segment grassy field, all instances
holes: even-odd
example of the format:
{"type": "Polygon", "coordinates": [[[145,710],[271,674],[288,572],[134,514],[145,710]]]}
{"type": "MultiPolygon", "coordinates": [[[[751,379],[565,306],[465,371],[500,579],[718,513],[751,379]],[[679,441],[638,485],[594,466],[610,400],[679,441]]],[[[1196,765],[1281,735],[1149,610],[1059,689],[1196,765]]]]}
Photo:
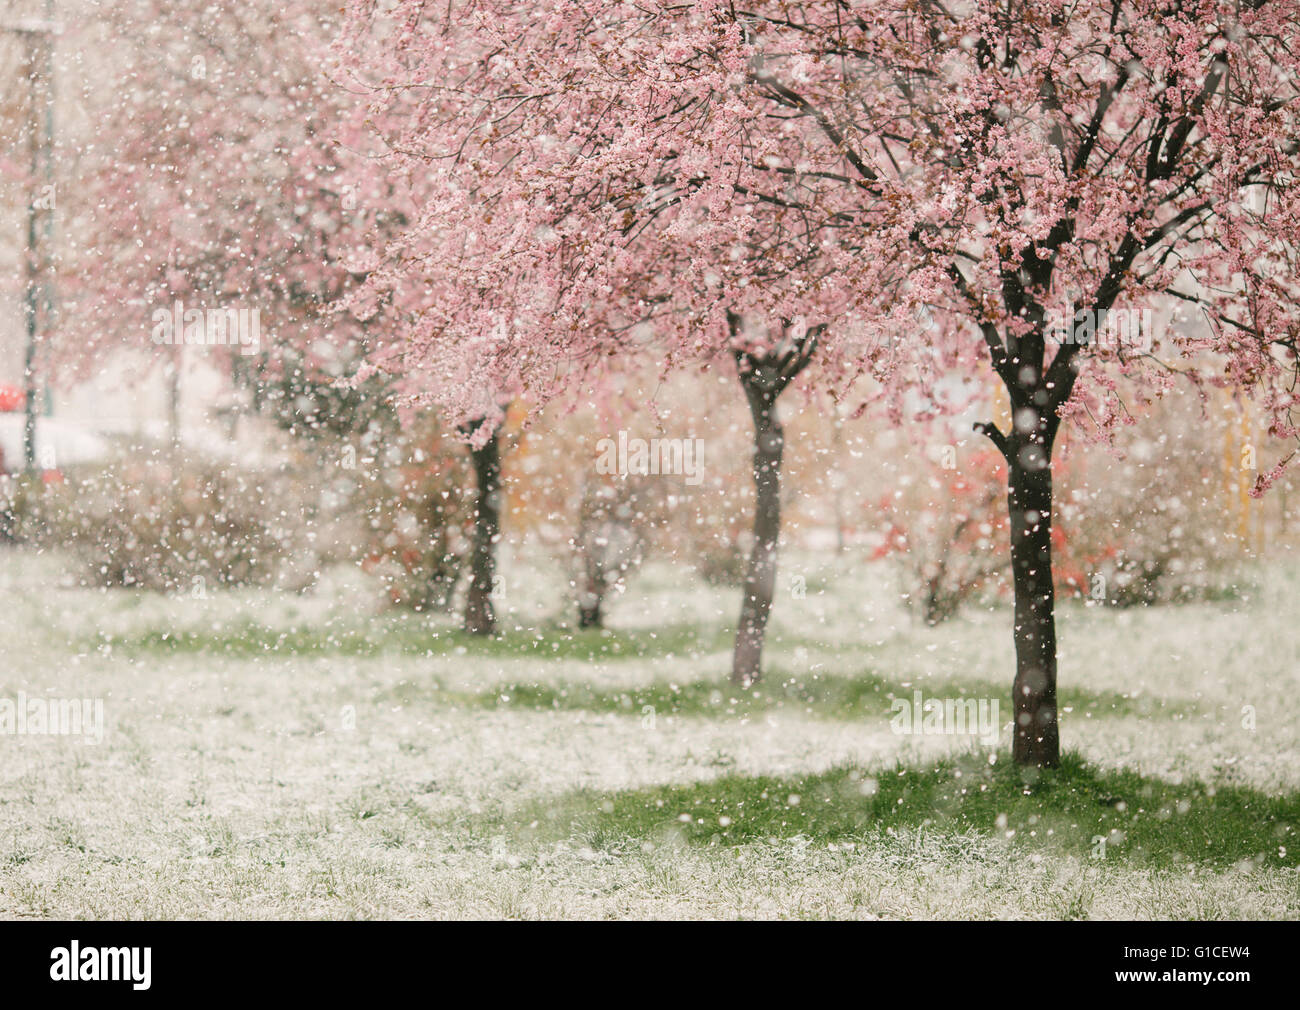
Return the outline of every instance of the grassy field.
{"type": "Polygon", "coordinates": [[[608,632],[573,631],[557,565],[505,558],[504,635],[489,642],[463,636],[451,616],[403,616],[379,610],[372,585],[354,571],[333,571],[307,596],[264,590],[169,598],[71,587],[59,558],[9,552],[0,557],[0,697],[103,699],[103,742],[53,735],[0,735],[0,915],[11,917],[811,917],[1300,918],[1300,639],[1298,567],[1287,557],[1246,573],[1236,600],[1136,610],[1063,604],[1060,624],[1064,767],[1029,779],[1009,765],[1010,614],[1005,605],[971,609],[938,629],[921,627],[899,603],[891,570],[853,558],[787,557],[782,576],[803,575],[807,595],[779,597],[769,640],[767,678],[755,695],[740,696],[725,683],[737,591],[703,586],[687,568],[650,567],[611,606],[608,632]],[[890,722],[892,699],[999,699],[1002,729],[996,746],[960,735],[896,735],[890,722]]]}

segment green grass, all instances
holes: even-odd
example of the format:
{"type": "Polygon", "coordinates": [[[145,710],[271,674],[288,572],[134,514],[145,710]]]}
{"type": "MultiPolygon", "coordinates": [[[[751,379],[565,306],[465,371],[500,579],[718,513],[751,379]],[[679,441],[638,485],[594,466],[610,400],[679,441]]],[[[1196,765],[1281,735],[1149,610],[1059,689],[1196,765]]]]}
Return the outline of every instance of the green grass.
{"type": "Polygon", "coordinates": [[[408,655],[469,655],[483,657],[519,656],[591,662],[622,658],[670,658],[702,655],[730,649],[733,634],[726,628],[674,625],[655,631],[580,630],[561,624],[545,624],[529,630],[508,630],[492,637],[470,635],[426,617],[381,617],[357,626],[272,628],[252,622],[234,622],[201,630],[154,630],[116,634],[100,633],[81,647],[92,651],[107,646],[126,655],[203,654],[244,658],[269,655],[316,655],[369,656],[393,653],[408,655]]]}
{"type": "MultiPolygon", "coordinates": [[[[625,660],[688,660],[730,651],[734,633],[730,626],[675,624],[652,630],[579,629],[560,621],[545,622],[535,628],[506,630],[494,637],[468,635],[450,623],[452,615],[387,615],[356,623],[335,621],[327,625],[276,628],[246,620],[215,623],[211,628],[174,630],[153,628],[115,634],[103,632],[80,644],[78,651],[91,652],[109,648],[116,654],[131,657],[198,655],[234,658],[328,656],[359,657],[390,655],[478,658],[533,658],[545,661],[591,663],[625,660]]],[[[436,681],[399,684],[388,693],[389,700],[475,707],[638,713],[651,706],[657,715],[723,717],[786,710],[827,718],[855,719],[887,713],[893,697],[911,698],[913,688],[923,688],[928,696],[1000,698],[1009,706],[1010,683],[988,679],[888,677],[869,669],[849,675],[804,672],[790,667],[790,654],[799,650],[864,659],[874,651],[871,646],[834,644],[831,640],[771,633],[768,637],[769,666],[764,682],[752,691],[740,691],[724,681],[692,678],[688,667],[680,681],[662,681],[634,690],[607,689],[581,682],[515,682],[493,685],[480,692],[450,691],[436,681]]],[[[1173,718],[1212,714],[1194,701],[1072,686],[1062,686],[1058,702],[1067,715],[1119,717],[1163,715],[1173,718]]]]}
{"type": "Polygon", "coordinates": [[[678,841],[693,845],[737,845],[801,837],[819,846],[865,839],[892,828],[928,828],[955,835],[970,832],[1007,840],[1010,845],[1070,853],[1080,858],[1122,862],[1152,868],[1186,869],[1191,863],[1220,868],[1241,863],[1294,867],[1300,864],[1300,792],[1274,796],[1239,786],[1208,786],[1196,780],[1175,784],[1127,770],[1102,771],[1067,753],[1059,769],[1028,772],[1000,759],[995,765],[980,755],[966,755],[921,767],[898,766],[873,772],[851,766],[790,778],[729,776],[709,782],[602,793],[580,792],[524,810],[514,830],[539,839],[580,836],[596,847],[623,845],[629,840],[678,841]]]}
{"type": "MultiPolygon", "coordinates": [[[[1010,718],[1010,683],[928,678],[924,683],[888,678],[868,670],[855,676],[829,675],[796,676],[773,671],[754,689],[742,690],[725,681],[709,679],[654,683],[643,688],[611,689],[588,683],[501,683],[481,692],[450,691],[437,682],[424,684],[408,681],[389,690],[380,700],[406,704],[417,703],[535,710],[574,710],[641,715],[651,708],[656,716],[745,717],[780,709],[831,719],[888,719],[892,698],[912,699],[913,688],[922,688],[927,698],[939,696],[1000,699],[1004,715],[1010,718]]],[[[1197,706],[1154,697],[1072,687],[1060,691],[1059,706],[1078,717],[1164,716],[1189,717],[1201,713],[1197,706]]]]}

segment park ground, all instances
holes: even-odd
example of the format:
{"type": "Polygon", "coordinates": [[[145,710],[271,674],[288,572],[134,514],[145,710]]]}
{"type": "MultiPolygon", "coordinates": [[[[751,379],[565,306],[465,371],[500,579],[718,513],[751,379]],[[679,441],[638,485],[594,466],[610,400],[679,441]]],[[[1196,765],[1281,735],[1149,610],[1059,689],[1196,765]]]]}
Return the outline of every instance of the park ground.
{"type": "Polygon", "coordinates": [[[0,916],[15,918],[1144,918],[1177,919],[1300,918],[1300,571],[1285,556],[1243,571],[1237,592],[1215,602],[1123,610],[1065,602],[1060,613],[1063,768],[1028,779],[1009,764],[1010,608],[973,605],[939,628],[925,628],[902,605],[891,569],[853,556],[788,555],[781,574],[803,590],[779,595],[768,645],[766,682],[744,697],[725,681],[739,590],[703,585],[688,567],[650,565],[609,608],[608,631],[574,631],[559,563],[506,555],[501,637],[482,641],[458,633],[454,615],[402,615],[378,608],[366,576],[347,568],[328,572],[310,594],[245,589],[174,597],[76,587],[62,558],[10,550],[0,561],[0,696],[103,699],[103,741],[47,735],[0,735],[0,916]],[[891,698],[999,698],[1004,726],[995,745],[960,735],[898,735],[891,725],[891,698]]]}

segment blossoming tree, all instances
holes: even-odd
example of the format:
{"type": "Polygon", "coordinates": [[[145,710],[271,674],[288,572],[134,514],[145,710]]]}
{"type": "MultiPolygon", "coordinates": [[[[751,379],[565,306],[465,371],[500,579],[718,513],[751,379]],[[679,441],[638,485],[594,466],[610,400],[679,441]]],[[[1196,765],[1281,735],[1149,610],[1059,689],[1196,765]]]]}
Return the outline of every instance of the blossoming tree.
{"type": "MultiPolygon", "coordinates": [[[[1051,570],[1052,451],[1061,422],[1075,416],[1102,434],[1125,417],[1115,378],[1125,374],[1143,396],[1163,393],[1183,356],[1191,377],[1260,391],[1275,415],[1274,434],[1295,437],[1285,379],[1295,369],[1296,25],[1291,4],[1267,0],[1046,0],[773,4],[623,4],[555,0],[528,9],[482,0],[433,10],[415,2],[392,5],[380,93],[425,97],[392,146],[438,176],[417,231],[455,236],[458,252],[436,268],[454,296],[425,321],[427,340],[407,347],[418,361],[443,355],[513,379],[542,397],[598,377],[653,336],[668,366],[725,355],[746,332],[727,320],[758,320],[770,355],[795,318],[815,321],[824,373],[840,392],[869,371],[896,397],[944,372],[970,372],[978,350],[1011,398],[1012,426],[980,425],[1006,459],[1015,604],[1014,759],[1046,767],[1058,763],[1055,620],[1051,570]],[[1156,304],[1176,312],[1167,332],[1119,342],[1103,339],[1111,312],[1156,304]],[[512,338],[489,339],[502,291],[512,291],[512,338]]],[[[779,456],[755,459],[760,491],[779,456]]],[[[353,24],[374,25],[372,4],[356,3],[353,24]]],[[[752,680],[739,640],[735,673],[752,680]]]]}
{"type": "MultiPolygon", "coordinates": [[[[766,119],[783,112],[783,100],[762,89],[734,87],[749,58],[737,36],[735,52],[714,53],[722,25],[707,11],[559,3],[526,12],[511,4],[469,2],[436,9],[421,4],[355,5],[346,48],[381,35],[389,60],[356,65],[356,77],[375,93],[374,116],[395,127],[384,132],[392,164],[409,174],[419,165],[430,194],[413,228],[385,251],[371,279],[372,292],[401,280],[437,290],[406,341],[385,350],[381,367],[442,375],[436,396],[453,415],[468,420],[481,412],[482,385],[521,389],[535,404],[563,394],[598,398],[613,374],[656,358],[664,372],[703,364],[736,370],[754,423],[755,537],[746,579],[731,675],[742,686],[760,678],[762,642],[774,591],[784,433],[775,410],[781,393],[804,373],[841,395],[868,369],[885,376],[902,347],[880,339],[894,318],[882,307],[869,322],[848,292],[883,289],[866,279],[889,270],[887,261],[852,248],[851,221],[821,200],[821,187],[801,169],[811,160],[834,160],[834,141],[812,120],[768,131],[766,119]]],[[[918,360],[917,385],[939,373],[944,352],[927,350],[918,360]]]]}

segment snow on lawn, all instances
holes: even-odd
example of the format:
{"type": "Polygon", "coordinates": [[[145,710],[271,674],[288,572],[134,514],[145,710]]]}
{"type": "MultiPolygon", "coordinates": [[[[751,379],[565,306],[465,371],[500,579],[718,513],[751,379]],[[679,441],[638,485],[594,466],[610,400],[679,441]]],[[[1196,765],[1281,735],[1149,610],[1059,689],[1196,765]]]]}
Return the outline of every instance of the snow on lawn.
{"type": "MultiPolygon", "coordinates": [[[[400,620],[378,610],[372,585],[352,572],[330,572],[314,593],[210,592],[206,600],[58,587],[59,560],[10,553],[0,585],[0,697],[103,698],[104,742],[33,736],[0,737],[0,914],[15,916],[1029,916],[1300,916],[1297,872],[1274,868],[1171,873],[1059,854],[1017,854],[1000,839],[927,829],[869,833],[849,847],[816,846],[796,838],[730,847],[518,839],[493,824],[585,789],[602,792],[739,775],[793,775],[853,763],[870,768],[923,763],[974,747],[967,737],[894,735],[886,692],[843,714],[797,700],[733,711],[726,699],[727,633],[738,591],[699,586],[681,570],[649,569],[610,608],[611,635],[573,638],[554,566],[507,559],[506,644],[465,643],[451,615],[400,620]],[[716,685],[719,705],[649,711],[615,693],[705,682],[716,685]],[[510,696],[520,684],[597,701],[533,706],[510,696]],[[246,648],[251,627],[262,646],[246,648]]],[[[1127,612],[1066,605],[1061,618],[1062,682],[1093,707],[1063,715],[1063,742],[1103,767],[1125,766],[1172,781],[1188,776],[1279,791],[1300,788],[1297,742],[1300,630],[1289,617],[1297,581],[1282,567],[1260,571],[1249,599],[1127,612]],[[1255,706],[1255,730],[1244,728],[1242,706],[1255,706]]],[[[996,689],[1009,720],[1010,611],[972,609],[935,630],[916,624],[896,601],[887,567],[793,557],[786,569],[807,571],[807,596],[778,599],[768,657],[770,689],[785,682],[803,689],[869,677],[898,693],[996,689]]]]}

